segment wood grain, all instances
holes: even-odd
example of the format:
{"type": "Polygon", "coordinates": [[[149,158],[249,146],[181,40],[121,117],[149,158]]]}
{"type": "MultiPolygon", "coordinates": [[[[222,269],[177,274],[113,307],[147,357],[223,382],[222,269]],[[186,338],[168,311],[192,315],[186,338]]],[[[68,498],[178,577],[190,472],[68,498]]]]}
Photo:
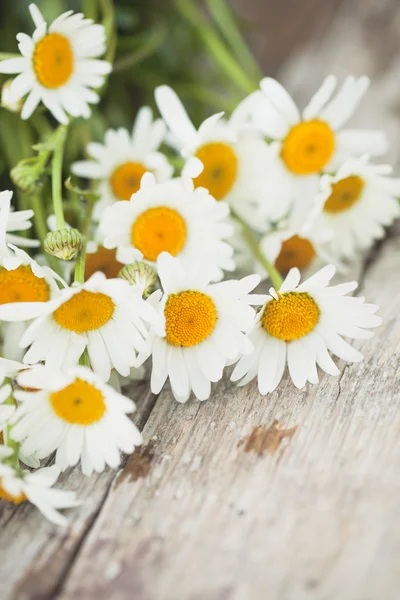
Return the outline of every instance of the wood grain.
{"type": "MultiPolygon", "coordinates": [[[[143,427],[147,446],[130,457],[122,470],[87,479],[74,470],[65,475],[61,483],[78,491],[84,505],[72,513],[72,524],[66,531],[55,528],[28,506],[3,509],[0,515],[0,600],[103,600],[334,600],[396,600],[399,596],[400,523],[400,425],[399,364],[398,272],[399,238],[394,234],[355,268],[368,301],[379,303],[384,321],[375,338],[356,345],[366,354],[364,364],[341,367],[339,378],[321,376],[321,384],[296,391],[286,376],[278,391],[262,399],[254,384],[240,390],[225,380],[219,384],[209,402],[178,405],[166,388],[155,401],[144,384],[133,385],[132,396],[140,406],[135,420],[143,427]],[[298,431],[279,440],[268,438],[269,452],[246,452],[246,441],[259,426],[270,432],[276,419],[286,431],[296,426],[298,431]]],[[[348,73],[374,75],[374,84],[353,124],[388,129],[393,144],[390,160],[398,163],[399,152],[400,8],[396,0],[345,0],[330,23],[317,28],[299,52],[290,54],[290,40],[286,41],[288,61],[280,70],[280,77],[304,104],[326,74],[332,71],[341,77],[348,73]]]]}

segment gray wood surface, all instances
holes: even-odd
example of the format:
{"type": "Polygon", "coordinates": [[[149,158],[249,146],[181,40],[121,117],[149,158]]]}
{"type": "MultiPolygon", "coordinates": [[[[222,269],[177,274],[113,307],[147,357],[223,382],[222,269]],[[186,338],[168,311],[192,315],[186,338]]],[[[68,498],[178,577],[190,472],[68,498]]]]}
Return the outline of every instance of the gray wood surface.
{"type": "MultiPolygon", "coordinates": [[[[278,390],[263,399],[254,384],[240,389],[225,380],[216,386],[212,398],[203,404],[193,400],[182,406],[174,401],[167,387],[156,399],[142,382],[133,386],[131,395],[139,407],[134,419],[143,429],[146,445],[128,459],[119,473],[111,471],[86,479],[75,469],[65,474],[60,483],[77,491],[84,504],[72,513],[71,525],[66,531],[55,528],[29,506],[5,507],[0,510],[0,600],[90,600],[398,600],[400,593],[400,432],[398,279],[400,242],[395,228],[387,239],[364,258],[345,279],[360,277],[360,293],[379,305],[384,322],[373,339],[355,344],[366,355],[364,364],[340,367],[340,377],[321,376],[321,384],[296,391],[286,376],[278,390]]],[[[400,54],[400,8],[396,0],[349,0],[331,3],[332,22],[316,29],[279,70],[279,76],[295,93],[296,98],[305,102],[327,72],[373,75],[375,83],[354,124],[372,127],[381,126],[389,131],[393,147],[390,160],[398,163],[400,54]]]]}

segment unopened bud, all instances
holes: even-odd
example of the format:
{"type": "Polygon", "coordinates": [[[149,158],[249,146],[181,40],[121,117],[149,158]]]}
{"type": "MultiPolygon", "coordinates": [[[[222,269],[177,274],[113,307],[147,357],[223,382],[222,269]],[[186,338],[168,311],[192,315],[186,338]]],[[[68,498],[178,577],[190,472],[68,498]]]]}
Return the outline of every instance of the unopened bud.
{"type": "Polygon", "coordinates": [[[27,193],[34,194],[38,193],[43,185],[42,176],[43,169],[36,157],[21,160],[15,167],[10,170],[11,177],[15,184],[22,190],[27,193]]]}
{"type": "Polygon", "coordinates": [[[142,285],[144,286],[143,297],[146,298],[156,289],[158,279],[156,270],[147,263],[137,261],[127,265],[119,272],[118,277],[126,280],[131,284],[142,285]]]}
{"type": "Polygon", "coordinates": [[[83,237],[77,229],[70,229],[64,228],[48,233],[46,236],[44,243],[44,248],[47,253],[63,260],[70,260],[75,257],[82,248],[83,244],[83,237]]]}
{"type": "Polygon", "coordinates": [[[13,92],[11,87],[14,79],[9,79],[3,84],[1,92],[1,106],[12,112],[16,113],[20,113],[22,109],[23,105],[23,100],[20,98],[16,98],[13,92]]]}

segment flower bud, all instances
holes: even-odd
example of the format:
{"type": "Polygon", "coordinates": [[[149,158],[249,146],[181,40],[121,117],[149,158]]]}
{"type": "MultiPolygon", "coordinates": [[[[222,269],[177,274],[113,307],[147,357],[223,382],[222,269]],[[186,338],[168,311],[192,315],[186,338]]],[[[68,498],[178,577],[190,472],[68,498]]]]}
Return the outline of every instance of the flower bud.
{"type": "Polygon", "coordinates": [[[14,183],[24,192],[32,194],[37,194],[40,190],[43,184],[42,177],[42,173],[43,169],[36,157],[21,160],[15,167],[10,170],[11,177],[14,183]]]}
{"type": "Polygon", "coordinates": [[[83,237],[77,229],[70,229],[64,228],[48,233],[46,236],[44,243],[44,248],[47,253],[63,260],[70,260],[75,257],[82,248],[84,239],[83,237]]]}
{"type": "Polygon", "coordinates": [[[137,261],[127,265],[125,265],[118,275],[118,277],[126,280],[132,285],[144,285],[143,298],[147,298],[156,288],[158,279],[156,270],[151,266],[144,262],[137,261]]]}
{"type": "Polygon", "coordinates": [[[10,79],[3,84],[1,92],[1,106],[12,112],[16,113],[20,113],[22,109],[23,105],[23,99],[17,99],[11,88],[13,81],[14,80],[10,79]]]}

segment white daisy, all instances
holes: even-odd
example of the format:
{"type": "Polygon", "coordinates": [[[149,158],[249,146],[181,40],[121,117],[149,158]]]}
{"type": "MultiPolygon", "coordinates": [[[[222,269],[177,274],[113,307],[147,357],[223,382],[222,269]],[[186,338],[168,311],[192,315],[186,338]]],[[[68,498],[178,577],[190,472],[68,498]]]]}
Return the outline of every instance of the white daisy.
{"type": "Polygon", "coordinates": [[[301,269],[313,267],[320,261],[331,262],[332,258],[326,250],[326,245],[332,237],[332,230],[327,224],[315,226],[323,207],[323,199],[316,198],[312,207],[306,211],[307,204],[303,206],[299,203],[293,207],[287,219],[282,220],[278,228],[265,234],[260,241],[260,248],[264,256],[277,268],[279,272],[285,275],[294,267],[301,269]]]}
{"type": "Polygon", "coordinates": [[[299,388],[303,388],[306,382],[318,383],[317,365],[329,375],[338,375],[339,371],[332,359],[329,352],[348,362],[360,362],[363,357],[361,353],[344,341],[343,337],[358,339],[367,339],[373,337],[373,332],[366,330],[381,325],[381,319],[374,314],[379,307],[364,303],[364,299],[344,296],[358,286],[356,282],[343,283],[332,287],[327,287],[335,272],[334,265],[328,265],[300,285],[300,271],[294,267],[289,273],[278,292],[272,288],[265,304],[257,314],[252,331],[249,336],[254,346],[253,354],[242,357],[236,366],[231,377],[233,381],[241,380],[240,385],[244,385],[257,376],[260,394],[266,394],[275,390],[281,380],[287,364],[294,385],[299,388]]]}
{"type": "Polygon", "coordinates": [[[240,105],[228,122],[221,112],[206,119],[197,131],[190,120],[184,107],[176,94],[170,87],[163,85],[155,89],[156,103],[167,125],[174,137],[174,144],[187,161],[186,166],[196,165],[197,175],[194,181],[196,187],[205,187],[216,200],[226,200],[249,225],[261,232],[266,227],[263,221],[255,214],[262,190],[265,185],[265,162],[268,158],[268,147],[259,134],[242,123],[240,105]]]}
{"type": "Polygon", "coordinates": [[[335,176],[324,176],[321,180],[322,191],[319,197],[323,203],[323,210],[317,218],[315,228],[330,227],[334,234],[328,246],[335,257],[352,258],[357,250],[369,248],[374,240],[382,238],[385,233],[385,227],[391,225],[395,218],[400,215],[400,207],[398,199],[400,195],[400,179],[388,177],[392,171],[391,166],[369,164],[367,157],[357,160],[348,160],[338,171],[335,176]]]}
{"type": "Polygon", "coordinates": [[[31,247],[37,247],[41,244],[39,241],[15,235],[15,231],[24,231],[30,229],[32,226],[31,219],[34,214],[33,210],[14,211],[11,206],[11,199],[13,195],[13,191],[6,191],[0,192],[0,219],[6,219],[5,229],[6,233],[5,239],[6,243],[17,244],[20,246],[31,247]]]}
{"type": "Polygon", "coordinates": [[[10,203],[11,195],[2,196],[0,207],[0,321],[23,321],[34,318],[42,313],[44,304],[50,299],[58,295],[59,289],[56,282],[59,278],[51,269],[45,266],[41,266],[22,250],[12,245],[7,245],[7,225],[10,221],[10,203]]]}
{"type": "Polygon", "coordinates": [[[187,178],[171,180],[160,184],[156,183],[154,175],[147,173],[142,178],[140,190],[134,194],[129,202],[119,202],[108,208],[103,214],[100,224],[100,232],[104,239],[104,246],[109,249],[118,248],[117,259],[127,263],[143,257],[146,261],[155,262],[160,253],[165,251],[188,264],[194,261],[199,261],[210,271],[212,280],[220,280],[223,276],[223,270],[232,271],[235,266],[232,256],[234,249],[224,240],[232,234],[233,229],[226,219],[229,213],[229,208],[226,204],[217,202],[204,187],[194,189],[191,179],[187,178]]]}
{"type": "Polygon", "coordinates": [[[87,282],[63,289],[57,298],[47,302],[41,316],[30,325],[22,337],[20,345],[25,348],[30,346],[24,358],[24,363],[31,365],[44,360],[48,367],[56,369],[66,368],[76,365],[86,347],[93,370],[106,380],[110,377],[111,368],[115,368],[121,375],[128,375],[131,367],[136,364],[136,351],[145,351],[148,330],[145,324],[155,319],[155,311],[151,304],[142,300],[142,287],[130,285],[122,279],[107,279],[103,273],[96,273],[87,282]]]}
{"type": "Polygon", "coordinates": [[[64,124],[68,123],[68,116],[88,118],[91,114],[89,104],[97,103],[101,97],[91,88],[98,88],[103,84],[104,78],[111,70],[111,66],[107,61],[95,59],[104,53],[106,39],[104,27],[84,18],[83,14],[68,11],[60,15],[48,27],[38,7],[34,4],[30,4],[29,9],[36,28],[32,37],[20,32],[17,36],[22,57],[5,60],[0,63],[0,73],[20,74],[14,79],[11,90],[14,100],[28,95],[21,113],[22,119],[29,119],[41,100],[59,122],[64,124]]]}
{"type": "Polygon", "coordinates": [[[15,423],[12,430],[14,440],[21,441],[21,450],[27,453],[35,453],[40,458],[44,458],[56,450],[56,464],[63,470],[81,461],[82,472],[89,476],[93,471],[102,472],[106,465],[116,469],[120,463],[120,451],[128,454],[133,452],[134,448],[142,443],[142,435],[127,415],[135,410],[134,402],[121,395],[89,369],[85,367],[76,367],[65,372],[54,371],[40,365],[21,373],[17,378],[20,386],[36,389],[40,391],[16,391],[15,395],[20,404],[13,419],[15,423]]]}
{"type": "Polygon", "coordinates": [[[288,92],[273,78],[264,78],[260,83],[262,93],[256,92],[249,97],[245,106],[249,121],[272,141],[270,148],[273,158],[268,164],[268,195],[277,205],[288,210],[293,202],[311,202],[318,190],[318,183],[320,172],[333,170],[348,156],[359,156],[365,153],[376,155],[383,154],[387,148],[386,138],[382,132],[373,130],[343,130],[343,126],[355,112],[369,85],[369,79],[365,77],[355,78],[351,76],[347,77],[336,95],[332,98],[336,85],[336,77],[329,75],[301,114],[288,92]]]}
{"type": "Polygon", "coordinates": [[[158,270],[164,293],[158,312],[158,318],[151,333],[152,345],[152,364],[151,387],[153,393],[158,394],[169,377],[173,394],[177,401],[186,402],[192,390],[199,400],[205,400],[210,396],[211,382],[218,382],[222,377],[224,368],[228,362],[236,360],[240,354],[251,352],[252,347],[244,333],[250,326],[255,314],[250,305],[260,303],[259,297],[248,294],[261,280],[256,274],[240,279],[211,284],[206,272],[193,264],[187,268],[178,260],[163,252],[158,261],[158,270]]]}
{"type": "Polygon", "coordinates": [[[165,181],[171,177],[173,170],[167,159],[158,149],[163,141],[165,134],[165,125],[161,119],[153,120],[152,110],[148,107],[142,107],[138,113],[131,133],[126,129],[121,128],[117,130],[110,129],[105,132],[104,144],[90,143],[87,148],[87,152],[92,159],[74,163],[71,167],[72,172],[78,176],[100,181],[99,191],[101,198],[95,205],[94,218],[98,220],[105,208],[121,200],[130,200],[131,196],[139,190],[141,178],[145,172],[149,171],[153,172],[158,182],[165,181]]]}
{"type": "Polygon", "coordinates": [[[0,446],[0,499],[17,504],[28,501],[35,505],[46,518],[57,525],[66,526],[68,523],[67,519],[58,512],[59,509],[64,509],[74,507],[78,505],[75,492],[56,489],[52,488],[59,475],[60,469],[56,465],[41,469],[33,473],[14,468],[4,462],[12,451],[8,448],[4,446],[0,446]]]}

